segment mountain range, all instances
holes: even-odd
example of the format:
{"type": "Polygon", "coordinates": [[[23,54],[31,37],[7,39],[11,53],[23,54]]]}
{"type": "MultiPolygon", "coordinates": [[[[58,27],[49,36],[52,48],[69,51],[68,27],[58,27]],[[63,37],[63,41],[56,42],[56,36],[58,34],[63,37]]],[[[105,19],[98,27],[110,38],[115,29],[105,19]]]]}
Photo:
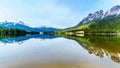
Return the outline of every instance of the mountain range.
{"type": "MultiPolygon", "coordinates": [[[[119,18],[115,19],[112,19],[120,16],[120,5],[115,5],[117,6],[113,6],[112,8],[105,12],[102,10],[97,11],[93,13],[88,14],[88,16],[86,17],[74,27],[71,28],[80,27],[81,30],[81,27],[80,26],[84,27],[85,29],[89,27],[88,26],[92,28],[92,27],[96,26],[97,29],[99,27],[100,30],[101,26],[106,25],[105,22],[108,22],[106,27],[103,28],[108,28],[108,26],[111,26],[109,28],[114,27],[109,25],[111,24],[113,24],[115,28],[116,26],[119,27],[117,24],[119,24],[119,18]],[[102,22],[102,24],[98,24],[86,25],[85,24],[93,23],[93,22],[97,23],[98,22],[102,22]],[[115,24],[113,22],[114,22],[118,22],[115,24]],[[111,22],[112,21],[112,23],[111,22]]],[[[0,22],[0,27],[9,28],[13,28],[25,30],[27,31],[40,32],[55,31],[60,30],[60,29],[49,27],[31,27],[24,24],[25,23],[21,21],[15,22],[10,22],[6,21],[4,22],[0,22]]],[[[68,29],[70,29],[69,27],[68,29]]],[[[118,29],[117,27],[116,29],[118,29]]]]}
{"type": "Polygon", "coordinates": [[[31,27],[24,24],[25,23],[21,21],[15,22],[10,22],[6,21],[4,22],[0,22],[0,27],[9,28],[22,29],[23,30],[36,32],[40,32],[51,31],[55,31],[60,29],[49,27],[31,27]]]}
{"type": "Polygon", "coordinates": [[[113,18],[119,16],[120,16],[120,5],[115,5],[117,6],[113,6],[112,8],[105,12],[102,10],[97,11],[94,13],[87,14],[89,15],[83,19],[80,23],[75,26],[75,27],[80,26],[84,24],[91,23],[91,22],[95,22],[99,21],[104,18],[113,18]]]}
{"type": "Polygon", "coordinates": [[[115,5],[117,6],[113,6],[112,8],[105,12],[103,10],[97,11],[94,13],[87,14],[89,15],[83,19],[80,23],[75,26],[71,28],[65,30],[78,31],[84,31],[86,35],[87,34],[95,34],[95,36],[98,32],[101,36],[101,33],[107,33],[109,35],[110,32],[112,36],[112,32],[114,36],[115,35],[120,35],[120,5],[115,5]]]}

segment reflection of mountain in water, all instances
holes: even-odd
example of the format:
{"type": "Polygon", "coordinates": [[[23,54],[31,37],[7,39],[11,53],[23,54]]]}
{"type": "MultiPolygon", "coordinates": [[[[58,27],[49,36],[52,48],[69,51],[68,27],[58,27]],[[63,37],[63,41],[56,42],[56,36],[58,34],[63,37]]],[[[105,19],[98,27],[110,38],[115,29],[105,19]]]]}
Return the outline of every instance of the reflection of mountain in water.
{"type": "Polygon", "coordinates": [[[39,39],[51,39],[59,37],[57,36],[44,35],[41,35],[37,34],[35,35],[30,35],[18,37],[12,38],[5,38],[3,37],[0,41],[0,42],[5,43],[20,43],[24,41],[32,38],[39,39]]]}
{"type": "Polygon", "coordinates": [[[71,39],[73,39],[77,41],[81,46],[89,52],[89,54],[93,54],[101,58],[105,57],[106,56],[110,57],[114,62],[120,63],[120,37],[116,36],[90,36],[88,37],[81,38],[75,37],[71,37],[71,39]]]}

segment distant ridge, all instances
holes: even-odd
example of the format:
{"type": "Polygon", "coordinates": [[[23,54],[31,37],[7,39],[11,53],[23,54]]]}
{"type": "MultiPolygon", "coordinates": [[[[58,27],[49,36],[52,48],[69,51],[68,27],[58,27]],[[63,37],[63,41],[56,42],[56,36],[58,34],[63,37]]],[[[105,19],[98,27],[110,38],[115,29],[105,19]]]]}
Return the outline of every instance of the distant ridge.
{"type": "Polygon", "coordinates": [[[13,28],[20,29],[28,31],[40,32],[51,31],[55,31],[60,29],[49,27],[35,27],[35,28],[25,25],[24,22],[20,21],[16,22],[10,22],[6,21],[4,22],[0,22],[0,26],[6,28],[13,28]]]}

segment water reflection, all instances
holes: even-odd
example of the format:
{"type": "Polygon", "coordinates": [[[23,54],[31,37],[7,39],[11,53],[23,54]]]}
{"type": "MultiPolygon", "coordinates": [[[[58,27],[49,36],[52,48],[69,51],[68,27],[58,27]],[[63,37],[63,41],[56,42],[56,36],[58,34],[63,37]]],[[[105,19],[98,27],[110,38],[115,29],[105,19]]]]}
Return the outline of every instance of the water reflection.
{"type": "Polygon", "coordinates": [[[21,44],[26,40],[33,39],[31,38],[44,40],[47,39],[59,38],[58,37],[58,36],[45,35],[35,34],[33,35],[20,36],[16,37],[18,36],[14,37],[8,36],[10,37],[2,36],[2,37],[0,41],[0,42],[5,43],[6,46],[6,43],[18,43],[20,45],[21,44]]]}
{"type": "Polygon", "coordinates": [[[108,56],[109,57],[115,62],[120,63],[120,36],[91,36],[87,37],[81,37],[83,38],[79,37],[68,37],[75,40],[85,49],[90,53],[88,54],[93,54],[101,58],[108,56]]]}
{"type": "MultiPolygon", "coordinates": [[[[88,54],[93,54],[101,58],[103,58],[107,56],[111,58],[114,62],[120,63],[120,44],[119,39],[120,41],[120,36],[91,36],[87,37],[89,36],[83,37],[76,37],[72,36],[70,37],[70,36],[66,38],[72,39],[76,41],[85,49],[90,53],[88,54]]],[[[10,37],[2,36],[0,42],[4,43],[5,46],[7,43],[13,43],[11,44],[15,43],[18,43],[20,46],[23,42],[24,44],[24,41],[31,39],[39,39],[43,40],[48,39],[58,38],[59,36],[44,35],[41,35],[38,34],[34,35],[30,35],[15,37],[10,38],[12,37],[10,37]]]]}
{"type": "Polygon", "coordinates": [[[70,36],[66,38],[56,36],[44,35],[25,35],[27,36],[11,37],[2,37],[0,41],[1,42],[7,44],[7,46],[0,46],[0,64],[0,68],[119,68],[120,66],[119,64],[117,64],[120,60],[119,56],[120,54],[120,41],[119,43],[120,37],[118,36],[98,36],[80,37],[70,37],[70,36]],[[18,44],[22,46],[11,46],[12,45],[14,45],[14,43],[20,43],[18,44]],[[115,62],[118,62],[116,63],[111,62],[111,60],[112,59],[115,62]],[[101,61],[99,61],[101,57],[102,58],[103,58],[101,61]],[[90,54],[94,54],[95,55],[90,55],[90,54]],[[109,56],[111,59],[110,59],[108,58],[109,56]],[[103,57],[107,57],[107,58],[105,58],[103,57]],[[43,40],[45,41],[40,41],[43,40]],[[73,40],[70,40],[71,39],[73,40]],[[10,46],[9,45],[10,43],[10,46]]]}

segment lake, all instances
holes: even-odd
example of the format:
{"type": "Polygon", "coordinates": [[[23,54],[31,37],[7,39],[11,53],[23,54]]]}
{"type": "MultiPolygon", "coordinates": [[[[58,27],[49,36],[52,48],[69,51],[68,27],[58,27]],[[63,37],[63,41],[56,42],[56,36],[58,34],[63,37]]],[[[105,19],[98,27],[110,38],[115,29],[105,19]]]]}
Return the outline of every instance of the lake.
{"type": "Polygon", "coordinates": [[[120,68],[120,37],[118,36],[96,36],[78,37],[71,37],[73,36],[68,37],[64,37],[45,35],[27,35],[14,38],[16,37],[10,38],[1,38],[0,41],[0,68],[120,68]]]}

